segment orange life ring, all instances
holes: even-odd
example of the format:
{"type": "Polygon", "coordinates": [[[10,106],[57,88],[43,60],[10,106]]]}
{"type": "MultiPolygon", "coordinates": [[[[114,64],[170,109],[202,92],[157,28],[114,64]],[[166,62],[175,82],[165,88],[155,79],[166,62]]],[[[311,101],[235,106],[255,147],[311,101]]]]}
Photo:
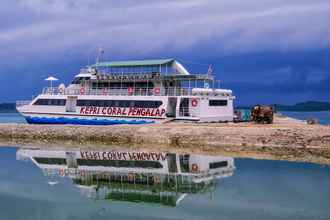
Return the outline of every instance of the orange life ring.
{"type": "Polygon", "coordinates": [[[198,165],[196,164],[192,164],[192,170],[193,172],[197,172],[198,170],[198,165]]]}
{"type": "Polygon", "coordinates": [[[156,183],[160,183],[160,177],[158,176],[153,176],[153,181],[156,183]]]}
{"type": "Polygon", "coordinates": [[[154,89],[154,94],[159,95],[160,93],[160,89],[161,88],[157,87],[155,88],[154,89]]]}
{"type": "Polygon", "coordinates": [[[59,175],[63,177],[65,176],[65,172],[64,169],[60,169],[59,171],[59,175]]]}
{"type": "Polygon", "coordinates": [[[133,87],[128,87],[128,94],[131,95],[132,95],[134,91],[133,87]]]}
{"type": "Polygon", "coordinates": [[[194,98],[195,99],[192,99],[191,103],[192,107],[197,107],[198,103],[198,100],[194,98]]]}
{"type": "Polygon", "coordinates": [[[86,177],[86,174],[85,170],[80,170],[80,176],[84,177],[85,175],[86,177]]]}
{"type": "Polygon", "coordinates": [[[129,182],[133,182],[135,178],[133,177],[135,177],[134,174],[130,173],[129,175],[128,173],[128,180],[129,182]]]}
{"type": "Polygon", "coordinates": [[[85,88],[83,86],[80,90],[80,95],[84,95],[85,93],[85,88]]]}

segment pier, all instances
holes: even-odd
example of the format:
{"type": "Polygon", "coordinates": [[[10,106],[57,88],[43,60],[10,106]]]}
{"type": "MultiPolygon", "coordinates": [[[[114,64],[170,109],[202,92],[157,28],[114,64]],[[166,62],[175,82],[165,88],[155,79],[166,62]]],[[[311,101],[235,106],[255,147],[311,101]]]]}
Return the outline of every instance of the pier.
{"type": "Polygon", "coordinates": [[[162,124],[137,125],[93,126],[61,125],[40,125],[18,124],[0,124],[0,139],[1,145],[16,146],[37,146],[41,147],[64,146],[94,147],[107,148],[110,146],[122,146],[162,152],[171,151],[200,153],[228,155],[238,157],[249,157],[254,158],[279,159],[297,161],[306,161],[319,163],[330,164],[330,126],[316,125],[308,125],[304,122],[290,118],[281,116],[275,116],[274,124],[234,123],[200,123],[172,121],[162,124]]]}

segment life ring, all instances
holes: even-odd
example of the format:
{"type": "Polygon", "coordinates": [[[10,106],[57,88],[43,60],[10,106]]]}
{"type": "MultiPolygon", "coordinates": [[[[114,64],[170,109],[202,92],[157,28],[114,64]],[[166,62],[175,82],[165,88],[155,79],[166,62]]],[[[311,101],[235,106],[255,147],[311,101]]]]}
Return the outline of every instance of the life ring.
{"type": "Polygon", "coordinates": [[[198,103],[198,100],[194,98],[195,99],[192,99],[191,103],[192,107],[197,107],[198,103]]]}
{"type": "Polygon", "coordinates": [[[128,94],[131,95],[132,95],[134,91],[133,87],[128,87],[128,94]]]}
{"type": "Polygon", "coordinates": [[[107,88],[103,88],[102,93],[104,95],[108,95],[108,93],[107,88]]]}
{"type": "Polygon", "coordinates": [[[83,86],[80,90],[80,95],[84,95],[85,93],[85,88],[83,86]]]}
{"type": "Polygon", "coordinates": [[[198,165],[196,164],[192,164],[192,170],[193,172],[197,172],[198,170],[198,165]]]}
{"type": "Polygon", "coordinates": [[[130,173],[129,175],[128,173],[128,180],[129,182],[133,182],[134,180],[134,174],[130,173]]]}
{"type": "Polygon", "coordinates": [[[65,176],[65,172],[64,169],[60,169],[59,171],[59,175],[63,177],[65,176]]]}
{"type": "Polygon", "coordinates": [[[86,177],[86,174],[85,170],[80,170],[80,176],[84,177],[85,175],[86,177]]]}
{"type": "Polygon", "coordinates": [[[60,94],[64,94],[64,89],[63,88],[59,88],[59,92],[60,94]]]}
{"type": "Polygon", "coordinates": [[[160,93],[160,89],[161,88],[158,87],[154,88],[154,93],[155,95],[159,95],[160,93]]]}
{"type": "Polygon", "coordinates": [[[160,177],[158,176],[153,176],[153,179],[154,183],[160,183],[160,177]]]}

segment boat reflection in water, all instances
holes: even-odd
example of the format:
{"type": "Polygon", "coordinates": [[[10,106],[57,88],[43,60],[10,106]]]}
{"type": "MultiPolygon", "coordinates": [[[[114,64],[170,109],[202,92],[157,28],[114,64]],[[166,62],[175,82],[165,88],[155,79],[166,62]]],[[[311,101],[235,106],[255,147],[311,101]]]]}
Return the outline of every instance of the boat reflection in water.
{"type": "Polygon", "coordinates": [[[52,150],[18,149],[17,154],[17,160],[30,160],[41,169],[43,170],[44,175],[49,176],[49,185],[56,185],[59,181],[57,177],[69,177],[82,193],[88,197],[97,200],[105,200],[135,202],[154,203],[169,206],[176,206],[188,194],[204,193],[213,192],[219,179],[233,175],[235,167],[233,157],[213,156],[152,152],[114,151],[66,150],[52,150]]]}

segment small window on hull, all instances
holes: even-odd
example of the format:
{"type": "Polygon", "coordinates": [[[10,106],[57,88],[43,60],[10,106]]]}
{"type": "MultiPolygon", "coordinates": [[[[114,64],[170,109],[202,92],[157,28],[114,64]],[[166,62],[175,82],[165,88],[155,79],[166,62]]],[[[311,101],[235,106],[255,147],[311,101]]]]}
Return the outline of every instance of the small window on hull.
{"type": "Polygon", "coordinates": [[[209,100],[209,106],[227,106],[228,105],[228,101],[226,100],[209,100]]]}
{"type": "Polygon", "coordinates": [[[159,169],[163,168],[162,164],[160,162],[154,161],[138,161],[118,160],[93,160],[77,159],[77,164],[81,166],[99,166],[110,167],[129,168],[144,168],[159,169]]]}
{"type": "Polygon", "coordinates": [[[66,159],[62,158],[46,158],[38,157],[34,157],[34,159],[37,163],[41,164],[56,165],[66,165],[66,159]]]}
{"type": "Polygon", "coordinates": [[[228,161],[223,161],[219,162],[214,162],[209,164],[209,167],[210,169],[214,169],[223,167],[227,167],[228,165],[228,161]]]}
{"type": "Polygon", "coordinates": [[[142,101],[136,100],[77,100],[77,106],[86,106],[105,107],[128,107],[147,108],[157,108],[161,106],[163,104],[162,101],[152,101],[140,100],[142,101]]]}
{"type": "Polygon", "coordinates": [[[39,99],[32,104],[34,105],[44,105],[59,106],[65,106],[66,102],[66,100],[64,99],[39,99]]]}

